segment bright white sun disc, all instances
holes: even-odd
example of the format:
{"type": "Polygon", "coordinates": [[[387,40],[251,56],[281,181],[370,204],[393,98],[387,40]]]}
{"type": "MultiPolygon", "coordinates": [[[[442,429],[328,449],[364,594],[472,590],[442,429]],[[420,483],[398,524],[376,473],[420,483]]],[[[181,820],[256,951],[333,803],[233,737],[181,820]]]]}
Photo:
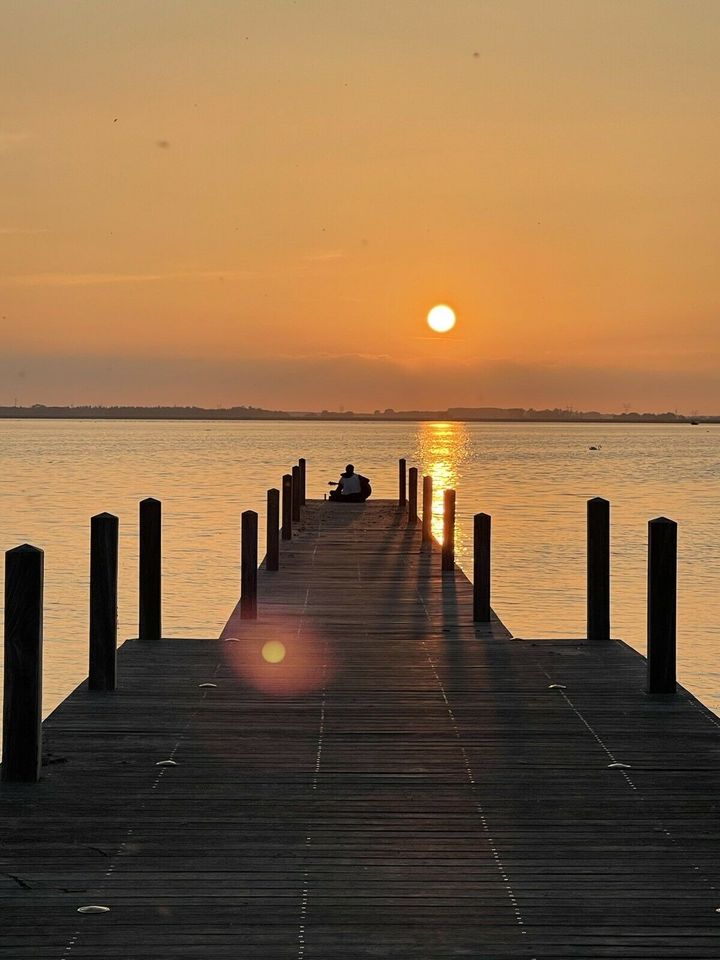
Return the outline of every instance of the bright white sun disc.
{"type": "Polygon", "coordinates": [[[427,316],[427,322],[429,326],[433,331],[442,333],[447,332],[455,326],[456,319],[455,313],[452,308],[444,304],[440,304],[433,307],[429,312],[427,316]]]}

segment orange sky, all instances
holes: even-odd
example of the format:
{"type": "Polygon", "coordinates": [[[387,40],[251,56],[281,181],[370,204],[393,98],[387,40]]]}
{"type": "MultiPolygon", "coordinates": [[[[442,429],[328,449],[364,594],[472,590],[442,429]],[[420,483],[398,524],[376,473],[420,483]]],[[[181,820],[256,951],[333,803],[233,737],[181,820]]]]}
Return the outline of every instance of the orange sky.
{"type": "Polygon", "coordinates": [[[5,8],[0,52],[5,80],[0,93],[0,403],[161,402],[370,409],[478,404],[720,411],[717,255],[720,213],[720,5],[714,0],[353,0],[171,0],[167,3],[25,0],[5,8]],[[457,309],[458,325],[450,335],[431,336],[423,320],[429,306],[446,300],[457,309]]]}

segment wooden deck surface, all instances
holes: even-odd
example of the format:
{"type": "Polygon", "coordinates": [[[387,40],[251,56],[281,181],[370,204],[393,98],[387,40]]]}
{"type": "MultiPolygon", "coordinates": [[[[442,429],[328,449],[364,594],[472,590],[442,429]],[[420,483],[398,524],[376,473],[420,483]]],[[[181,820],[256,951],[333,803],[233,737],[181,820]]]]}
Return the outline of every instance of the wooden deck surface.
{"type": "Polygon", "coordinates": [[[502,624],[472,625],[470,584],[459,570],[441,577],[439,550],[421,551],[420,534],[389,501],[362,505],[308,504],[300,534],[282,549],[280,573],[259,572],[260,618],[256,623],[231,618],[221,639],[126,643],[120,653],[121,688],[114,694],[89,693],[82,685],[46,722],[44,779],[37,785],[1,784],[0,958],[22,958],[307,960],[493,958],[719,958],[720,949],[720,721],[684,691],[670,702],[644,696],[644,660],[624,645],[512,640],[502,624]],[[86,904],[108,905],[110,913],[86,916],[75,911],[86,904]],[[265,662],[281,648],[286,648],[282,663],[265,662]]]}

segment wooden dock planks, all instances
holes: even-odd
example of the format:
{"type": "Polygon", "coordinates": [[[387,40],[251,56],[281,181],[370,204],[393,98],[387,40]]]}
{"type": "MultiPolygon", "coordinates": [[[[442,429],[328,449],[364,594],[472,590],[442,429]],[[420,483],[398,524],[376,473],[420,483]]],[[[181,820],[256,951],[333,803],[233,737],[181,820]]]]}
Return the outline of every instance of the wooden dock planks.
{"type": "Polygon", "coordinates": [[[645,662],[622,643],[514,641],[500,622],[472,624],[472,588],[460,570],[441,575],[439,548],[421,549],[421,533],[392,502],[359,505],[308,502],[293,539],[281,545],[280,572],[259,571],[259,620],[242,622],[236,609],[219,640],[128,642],[119,651],[120,690],[99,694],[81,687],[46,721],[43,778],[39,785],[1,785],[3,823],[0,871],[0,957],[15,958],[348,958],[707,958],[719,956],[720,892],[720,721],[683,690],[675,700],[652,700],[643,694],[645,662]],[[111,913],[81,917],[75,909],[89,903],[109,905],[111,913]]]}

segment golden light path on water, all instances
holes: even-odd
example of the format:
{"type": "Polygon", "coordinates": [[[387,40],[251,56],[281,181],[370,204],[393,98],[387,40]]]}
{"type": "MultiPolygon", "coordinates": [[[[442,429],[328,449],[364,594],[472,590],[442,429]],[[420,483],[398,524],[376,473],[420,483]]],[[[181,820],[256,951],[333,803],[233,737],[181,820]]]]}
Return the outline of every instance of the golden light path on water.
{"type": "Polygon", "coordinates": [[[462,465],[470,454],[468,429],[464,423],[448,421],[449,422],[424,422],[419,425],[418,447],[419,471],[419,486],[422,490],[422,476],[431,476],[433,483],[432,510],[432,533],[439,542],[443,542],[444,490],[456,488],[462,465]]]}

